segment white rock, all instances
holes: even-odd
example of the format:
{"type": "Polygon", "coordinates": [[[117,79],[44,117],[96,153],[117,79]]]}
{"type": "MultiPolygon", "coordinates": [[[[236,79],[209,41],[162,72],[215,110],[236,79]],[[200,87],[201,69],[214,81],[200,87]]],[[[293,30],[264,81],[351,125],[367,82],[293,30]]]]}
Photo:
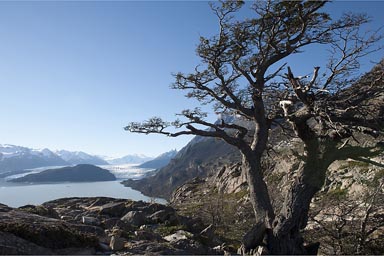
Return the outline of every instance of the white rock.
{"type": "Polygon", "coordinates": [[[189,232],[182,230],[178,230],[177,232],[171,235],[169,235],[162,238],[169,242],[176,242],[181,240],[185,240],[190,238],[193,237],[193,234],[189,232]]]}

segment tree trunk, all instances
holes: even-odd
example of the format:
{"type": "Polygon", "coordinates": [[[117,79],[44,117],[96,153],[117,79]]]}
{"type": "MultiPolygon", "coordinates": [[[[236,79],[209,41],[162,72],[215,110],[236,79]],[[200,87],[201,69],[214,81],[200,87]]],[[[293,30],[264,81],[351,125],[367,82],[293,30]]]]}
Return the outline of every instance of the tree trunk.
{"type": "Polygon", "coordinates": [[[245,173],[247,178],[249,189],[250,200],[252,204],[256,219],[256,223],[252,229],[244,236],[243,243],[243,250],[248,253],[250,250],[255,248],[262,243],[267,230],[270,230],[272,221],[274,218],[274,214],[271,202],[266,184],[263,179],[261,164],[261,157],[256,154],[243,154],[243,170],[245,173]]]}
{"type": "Polygon", "coordinates": [[[311,201],[315,194],[322,188],[328,167],[333,162],[332,157],[329,157],[330,152],[326,143],[322,143],[315,139],[306,143],[306,158],[299,168],[296,179],[287,194],[280,214],[275,219],[273,226],[273,232],[269,238],[268,244],[269,250],[271,254],[306,254],[310,253],[304,247],[304,242],[300,232],[306,227],[308,219],[308,214],[311,201]]]}
{"type": "MultiPolygon", "coordinates": [[[[305,228],[307,223],[309,207],[312,199],[316,192],[320,190],[320,188],[307,183],[303,177],[299,177],[295,182],[292,188],[288,192],[282,209],[280,213],[276,218],[273,225],[273,234],[269,241],[269,249],[272,254],[308,254],[303,245],[304,241],[301,235],[301,230],[305,228]]],[[[317,169],[316,171],[325,173],[326,170],[317,169]]],[[[302,168],[307,169],[304,165],[302,168]]]]}
{"type": "Polygon", "coordinates": [[[269,195],[266,183],[265,184],[261,163],[261,159],[267,144],[269,133],[269,125],[265,116],[265,109],[263,100],[261,96],[264,81],[261,78],[258,82],[259,84],[253,96],[255,125],[253,140],[250,146],[240,147],[239,148],[242,154],[242,162],[243,170],[247,178],[249,190],[250,200],[252,204],[256,220],[254,227],[245,236],[243,242],[243,251],[248,252],[261,244],[267,231],[271,229],[272,222],[275,216],[269,195]]]}

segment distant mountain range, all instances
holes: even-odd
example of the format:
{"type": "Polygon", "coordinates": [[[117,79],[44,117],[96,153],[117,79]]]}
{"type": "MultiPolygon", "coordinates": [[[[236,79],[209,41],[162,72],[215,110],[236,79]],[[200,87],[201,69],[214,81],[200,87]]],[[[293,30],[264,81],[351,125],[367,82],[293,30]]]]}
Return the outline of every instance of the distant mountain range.
{"type": "Polygon", "coordinates": [[[155,158],[137,154],[127,155],[120,158],[111,158],[103,156],[97,156],[88,154],[84,152],[78,151],[57,150],[55,151],[45,148],[46,149],[34,149],[26,147],[7,144],[0,144],[0,177],[10,175],[16,172],[21,172],[26,169],[30,169],[48,166],[63,166],[83,164],[100,165],[105,165],[142,164],[138,167],[145,168],[158,169],[168,164],[175,155],[178,151],[174,150],[165,153],[155,158]]]}
{"type": "Polygon", "coordinates": [[[116,158],[110,159],[112,158],[103,157],[105,161],[106,161],[110,164],[116,165],[127,164],[140,164],[151,160],[155,158],[151,157],[149,157],[144,155],[138,154],[133,154],[131,155],[127,155],[120,158],[116,158]]]}
{"type": "Polygon", "coordinates": [[[79,151],[72,152],[70,151],[63,150],[59,150],[54,152],[64,160],[69,163],[74,164],[82,164],[103,165],[108,165],[109,163],[103,159],[97,156],[92,155],[79,151]]]}
{"type": "Polygon", "coordinates": [[[82,164],[104,165],[108,165],[108,162],[96,156],[93,156],[83,152],[72,152],[63,150],[57,151],[52,151],[46,148],[44,149],[33,149],[25,147],[7,144],[1,145],[0,143],[0,173],[19,171],[26,169],[29,169],[46,166],[60,166],[82,164]]]}

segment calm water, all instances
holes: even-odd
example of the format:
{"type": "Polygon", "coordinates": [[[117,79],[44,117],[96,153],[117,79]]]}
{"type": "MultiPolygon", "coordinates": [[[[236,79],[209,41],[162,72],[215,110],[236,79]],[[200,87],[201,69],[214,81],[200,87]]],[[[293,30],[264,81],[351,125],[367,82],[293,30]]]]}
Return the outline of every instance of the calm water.
{"type": "MultiPolygon", "coordinates": [[[[117,198],[123,198],[135,200],[151,201],[153,198],[146,197],[140,192],[132,189],[128,187],[124,187],[120,182],[125,178],[131,177],[140,178],[138,173],[142,174],[146,171],[139,171],[130,167],[123,170],[121,168],[116,171],[112,171],[119,179],[116,181],[94,182],[68,183],[31,184],[16,183],[8,182],[4,179],[0,179],[0,203],[13,207],[19,207],[28,204],[36,205],[48,201],[60,198],[69,197],[92,197],[101,196],[117,198]]],[[[156,202],[162,203],[166,203],[166,201],[162,199],[156,199],[156,202]]]]}
{"type": "MultiPolygon", "coordinates": [[[[145,196],[138,191],[125,187],[119,183],[121,180],[116,181],[96,182],[74,183],[43,184],[27,185],[22,185],[10,183],[5,183],[5,180],[0,180],[0,203],[2,203],[12,207],[19,207],[28,204],[32,204],[36,205],[51,200],[66,197],[89,197],[100,196],[138,200],[149,201],[152,199],[145,196]]],[[[155,200],[160,203],[164,203],[167,201],[160,199],[155,200]]]]}

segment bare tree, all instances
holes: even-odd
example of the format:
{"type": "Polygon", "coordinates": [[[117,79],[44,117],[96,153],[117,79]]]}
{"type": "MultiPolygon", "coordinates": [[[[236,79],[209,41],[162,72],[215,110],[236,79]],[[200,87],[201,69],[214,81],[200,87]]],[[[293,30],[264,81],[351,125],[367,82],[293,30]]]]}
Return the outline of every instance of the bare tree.
{"type": "MultiPolygon", "coordinates": [[[[219,21],[220,30],[218,35],[209,38],[201,37],[197,52],[202,61],[191,74],[176,73],[173,88],[187,91],[186,96],[213,106],[213,110],[216,114],[237,116],[238,122],[224,118],[216,122],[207,121],[207,114],[199,108],[184,110],[179,114],[180,118],[173,122],[168,122],[156,117],[140,123],[131,122],[124,128],[128,131],[147,134],[156,133],[174,137],[184,135],[195,135],[219,138],[238,148],[242,155],[242,165],[248,181],[250,197],[256,218],[254,228],[246,235],[243,251],[248,251],[265,243],[270,253],[297,254],[306,253],[300,231],[306,226],[310,202],[316,192],[322,187],[328,166],[336,159],[344,159],[348,157],[367,156],[378,153],[377,148],[362,148],[353,146],[349,139],[353,135],[353,131],[359,129],[374,135],[379,133],[376,119],[371,121],[368,116],[361,117],[354,106],[365,101],[356,94],[350,95],[342,91],[343,87],[352,85],[352,76],[359,68],[359,59],[376,50],[373,46],[381,38],[374,32],[366,34],[359,31],[360,26],[370,21],[365,15],[348,13],[338,20],[333,21],[328,14],[320,11],[327,1],[258,1],[251,7],[256,17],[238,21],[235,17],[236,12],[243,6],[243,1],[225,1],[220,4],[211,6],[219,21]],[[288,192],[281,211],[277,212],[273,209],[265,181],[261,164],[261,159],[266,149],[269,135],[269,130],[273,124],[282,125],[285,118],[305,146],[305,153],[301,157],[296,179],[288,192]],[[307,45],[328,45],[332,56],[323,73],[319,75],[320,67],[315,67],[312,75],[308,78],[295,76],[291,68],[284,61],[288,56],[301,53],[307,45]]],[[[377,81],[372,81],[370,88],[376,88],[383,80],[382,70],[377,81]]]]}

